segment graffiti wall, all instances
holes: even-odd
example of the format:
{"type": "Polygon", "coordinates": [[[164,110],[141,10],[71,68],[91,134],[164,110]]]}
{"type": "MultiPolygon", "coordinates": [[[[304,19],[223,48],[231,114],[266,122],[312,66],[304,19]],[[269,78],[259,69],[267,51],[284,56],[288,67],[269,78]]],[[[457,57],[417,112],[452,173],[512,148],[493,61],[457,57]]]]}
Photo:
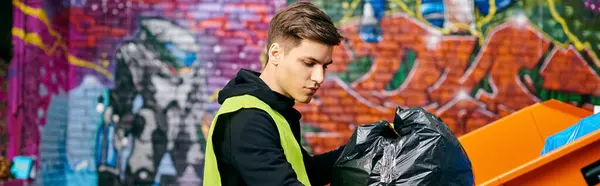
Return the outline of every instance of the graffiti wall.
{"type": "Polygon", "coordinates": [[[486,1],[470,0],[447,1],[406,0],[402,1],[363,0],[359,1],[339,1],[334,5],[319,3],[337,22],[348,40],[334,52],[334,63],[329,69],[330,79],[317,94],[319,98],[310,104],[297,107],[304,114],[303,121],[316,130],[304,135],[309,145],[318,153],[332,149],[346,141],[356,125],[373,122],[379,119],[391,120],[395,106],[408,107],[423,107],[441,117],[457,135],[462,135],[534,103],[550,99],[556,99],[589,109],[600,103],[599,48],[598,42],[600,35],[594,29],[600,28],[600,17],[592,1],[516,1],[506,0],[486,1]]]}
{"type": "MultiPolygon", "coordinates": [[[[215,93],[242,68],[259,71],[269,20],[277,10],[295,1],[267,1],[245,0],[240,1],[102,0],[13,0],[14,20],[13,34],[14,56],[7,73],[8,109],[12,114],[8,118],[8,155],[35,155],[39,172],[37,181],[39,185],[195,185],[202,183],[205,137],[213,115],[218,108],[215,93]]],[[[334,63],[329,67],[327,79],[311,104],[296,105],[302,116],[305,147],[314,153],[322,153],[345,143],[356,126],[384,119],[391,121],[395,107],[423,107],[441,117],[458,136],[467,133],[529,105],[549,99],[556,99],[589,109],[593,104],[600,105],[600,34],[593,29],[600,28],[599,7],[596,1],[526,0],[336,0],[313,2],[331,16],[347,39],[334,52],[334,63]]]]}
{"type": "Polygon", "coordinates": [[[200,185],[203,171],[205,136],[213,114],[218,107],[213,95],[242,68],[260,70],[259,58],[265,41],[268,21],[275,11],[285,6],[287,2],[277,1],[260,2],[252,1],[245,2],[153,1],[93,1],[24,1],[14,1],[15,23],[13,30],[13,43],[16,49],[11,69],[16,75],[9,78],[9,84],[15,87],[11,97],[18,101],[10,106],[21,111],[11,119],[15,124],[11,155],[23,154],[37,157],[39,172],[37,183],[43,185],[151,185],[200,185]]]}

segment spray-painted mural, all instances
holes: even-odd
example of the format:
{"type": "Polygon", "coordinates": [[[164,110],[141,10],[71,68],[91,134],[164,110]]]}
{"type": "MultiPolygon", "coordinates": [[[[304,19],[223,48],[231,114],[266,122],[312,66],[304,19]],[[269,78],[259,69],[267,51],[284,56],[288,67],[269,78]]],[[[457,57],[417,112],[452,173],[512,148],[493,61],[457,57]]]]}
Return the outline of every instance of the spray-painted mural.
{"type": "Polygon", "coordinates": [[[98,98],[99,111],[103,108],[97,142],[97,161],[99,168],[99,174],[113,174],[116,181],[109,179],[100,179],[99,185],[120,182],[129,185],[158,182],[163,178],[182,183],[194,184],[193,180],[186,180],[182,176],[187,172],[201,178],[203,166],[203,154],[204,136],[200,127],[205,110],[205,92],[206,82],[204,70],[201,64],[196,58],[196,52],[199,47],[193,34],[181,27],[167,20],[150,18],[140,20],[140,26],[132,40],[124,42],[117,50],[116,59],[115,87],[98,98]],[[118,176],[122,173],[129,176],[118,176]]]}
{"type": "Polygon", "coordinates": [[[591,1],[566,1],[548,0],[541,1],[481,0],[438,1],[412,0],[360,0],[342,1],[334,3],[317,2],[337,23],[347,38],[346,42],[334,51],[334,63],[328,70],[330,76],[317,94],[317,99],[310,104],[296,106],[305,116],[301,119],[307,125],[304,136],[309,146],[317,153],[325,152],[345,143],[357,125],[384,119],[390,120],[396,105],[407,107],[420,106],[441,117],[457,135],[462,135],[534,103],[550,99],[556,99],[589,109],[600,103],[600,61],[597,55],[600,51],[598,43],[600,36],[594,29],[600,28],[598,12],[590,9],[591,1]],[[381,19],[377,16],[384,12],[386,16],[381,19]],[[379,29],[364,29],[370,20],[369,27],[379,29]]]}
{"type": "MultiPolygon", "coordinates": [[[[17,51],[12,69],[22,75],[26,68],[45,65],[50,67],[28,72],[39,76],[21,76],[10,79],[12,85],[26,91],[20,84],[24,81],[32,81],[32,93],[28,100],[45,104],[32,106],[25,104],[22,113],[37,114],[33,117],[26,115],[19,118],[36,119],[29,123],[14,120],[19,124],[12,133],[19,134],[17,144],[29,143],[29,152],[17,145],[14,154],[38,155],[40,174],[36,182],[43,185],[77,185],[94,183],[98,185],[200,185],[203,171],[205,136],[213,114],[218,107],[213,94],[242,68],[260,70],[259,57],[265,40],[268,21],[276,10],[285,6],[285,2],[280,1],[260,2],[231,2],[215,3],[160,1],[66,1],[54,0],[41,3],[37,1],[13,1],[16,14],[13,32],[13,43],[25,53],[17,51]],[[52,81],[54,70],[64,70],[66,78],[59,85],[43,83],[52,81]],[[32,60],[29,55],[54,59],[32,60]],[[35,133],[29,137],[24,132],[35,133]]],[[[21,98],[21,91],[10,95],[21,98]]]]}
{"type": "MultiPolygon", "coordinates": [[[[8,155],[31,155],[37,157],[39,173],[37,182],[41,185],[185,185],[201,183],[205,134],[213,114],[218,108],[216,92],[242,68],[259,71],[269,20],[277,10],[295,1],[225,1],[221,2],[154,0],[59,0],[41,1],[13,0],[15,14],[13,31],[14,57],[8,71],[8,110],[11,114],[8,118],[8,155]]],[[[304,145],[314,153],[321,153],[345,143],[356,126],[382,119],[391,120],[396,104],[405,107],[420,106],[441,117],[457,135],[462,135],[531,104],[553,98],[591,109],[592,104],[600,105],[600,34],[593,29],[600,28],[599,8],[596,1],[522,0],[337,0],[313,2],[331,16],[347,39],[334,50],[334,63],[329,68],[328,77],[312,103],[296,106],[303,114],[304,145]]]]}

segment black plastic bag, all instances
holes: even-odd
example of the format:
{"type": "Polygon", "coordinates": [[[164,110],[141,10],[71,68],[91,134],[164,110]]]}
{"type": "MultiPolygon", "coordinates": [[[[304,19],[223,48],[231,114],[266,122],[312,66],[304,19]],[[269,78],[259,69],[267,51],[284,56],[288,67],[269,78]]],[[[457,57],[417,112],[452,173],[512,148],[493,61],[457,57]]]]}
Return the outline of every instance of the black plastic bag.
{"type": "Polygon", "coordinates": [[[412,108],[404,110],[397,107],[393,128],[387,121],[381,121],[371,124],[359,126],[344,149],[341,155],[334,165],[333,172],[332,186],[401,185],[412,186],[431,185],[470,186],[475,184],[470,160],[456,137],[446,125],[437,117],[420,108],[412,108]]]}

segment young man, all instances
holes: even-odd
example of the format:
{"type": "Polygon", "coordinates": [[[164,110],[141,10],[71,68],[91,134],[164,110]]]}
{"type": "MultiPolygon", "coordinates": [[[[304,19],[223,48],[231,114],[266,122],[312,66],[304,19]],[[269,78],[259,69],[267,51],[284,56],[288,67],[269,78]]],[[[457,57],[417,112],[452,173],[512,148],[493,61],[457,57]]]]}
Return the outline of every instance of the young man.
{"type": "Polygon", "coordinates": [[[243,70],[220,91],[218,100],[221,106],[211,126],[207,142],[204,178],[204,186],[233,185],[257,185],[261,186],[298,185],[325,185],[331,182],[332,166],[341,153],[342,148],[317,156],[310,156],[300,145],[300,128],[299,121],[301,114],[293,108],[294,102],[308,103],[323,81],[327,65],[332,64],[332,48],[339,44],[342,38],[332,22],[326,14],[310,3],[295,3],[275,15],[271,20],[268,32],[267,61],[261,73],[243,70]]]}

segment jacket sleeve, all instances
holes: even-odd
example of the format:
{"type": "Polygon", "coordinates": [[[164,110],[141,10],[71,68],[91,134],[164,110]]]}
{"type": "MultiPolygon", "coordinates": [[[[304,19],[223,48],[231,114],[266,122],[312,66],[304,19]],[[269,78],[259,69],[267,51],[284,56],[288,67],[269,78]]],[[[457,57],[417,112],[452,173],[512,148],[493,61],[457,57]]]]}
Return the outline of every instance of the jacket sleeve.
{"type": "Polygon", "coordinates": [[[312,186],[320,186],[330,184],[332,179],[333,167],[336,160],[341,156],[344,146],[339,147],[339,148],[323,154],[311,156],[303,149],[305,166],[312,186]]]}
{"type": "Polygon", "coordinates": [[[280,144],[279,135],[274,122],[267,113],[261,110],[253,109],[242,109],[231,116],[226,130],[223,144],[230,147],[224,147],[224,155],[230,158],[233,167],[239,171],[240,175],[246,184],[250,186],[257,185],[263,186],[296,185],[303,185],[298,181],[295,173],[291,166],[287,161],[282,148],[280,144]]]}

